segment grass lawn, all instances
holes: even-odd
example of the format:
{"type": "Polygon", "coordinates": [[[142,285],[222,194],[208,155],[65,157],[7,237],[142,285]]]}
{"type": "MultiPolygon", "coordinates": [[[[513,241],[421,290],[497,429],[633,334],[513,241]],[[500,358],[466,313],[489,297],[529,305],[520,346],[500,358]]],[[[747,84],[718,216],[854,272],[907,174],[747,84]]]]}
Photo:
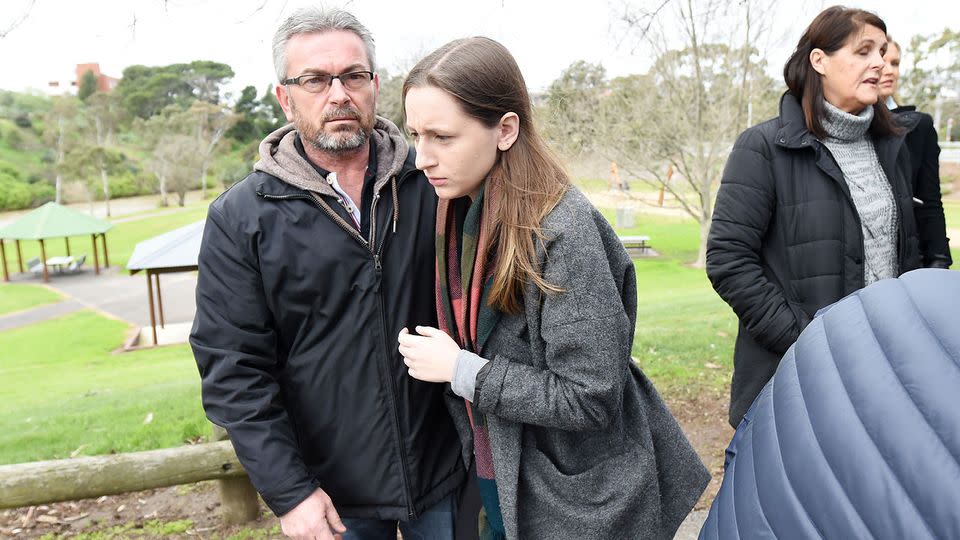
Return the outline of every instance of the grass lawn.
{"type": "MultiPolygon", "coordinates": [[[[106,235],[108,251],[111,266],[125,266],[137,243],[152,237],[205,218],[207,213],[207,207],[211,199],[174,213],[150,215],[162,211],[152,210],[146,213],[149,217],[132,221],[124,221],[116,224],[106,235]]],[[[75,256],[87,253],[86,266],[93,267],[92,240],[88,237],[75,237],[70,240],[71,254],[75,256]]],[[[66,255],[65,242],[60,238],[45,241],[46,254],[47,258],[59,255],[66,255]]],[[[40,254],[39,243],[32,241],[21,242],[24,261],[40,254]]],[[[14,270],[16,266],[16,253],[7,250],[8,267],[14,270]]],[[[100,263],[103,263],[103,254],[98,240],[98,250],[100,250],[100,263]]]]}
{"type": "Polygon", "coordinates": [[[0,333],[0,379],[4,384],[4,397],[0,402],[0,464],[66,458],[72,454],[89,455],[170,447],[209,433],[210,428],[203,415],[199,399],[199,377],[189,347],[185,345],[112,355],[111,350],[122,342],[127,331],[127,325],[86,310],[60,318],[0,333]],[[153,421],[144,423],[149,414],[153,421]]]}
{"type": "MultiPolygon", "coordinates": [[[[956,200],[944,200],[944,212],[946,221],[946,225],[948,229],[960,230],[960,201],[956,200]]],[[[952,256],[955,266],[960,266],[960,237],[952,237],[950,243],[952,256]]]]}
{"type": "Polygon", "coordinates": [[[61,301],[63,298],[60,294],[45,287],[37,285],[23,284],[4,283],[0,285],[0,315],[11,313],[47,304],[61,301]]]}
{"type": "MultiPolygon", "coordinates": [[[[733,341],[736,335],[736,319],[732,311],[714,292],[703,270],[688,266],[696,259],[700,226],[691,219],[637,213],[633,228],[617,230],[620,235],[648,235],[653,248],[660,253],[659,257],[636,260],[638,293],[638,312],[633,354],[664,396],[679,398],[694,397],[702,393],[725,394],[732,370],[733,341]]],[[[602,210],[610,223],[615,223],[614,211],[602,210]]]]}
{"type": "MultiPolygon", "coordinates": [[[[0,403],[0,463],[66,458],[72,454],[90,455],[174,446],[210,433],[199,402],[199,377],[188,345],[112,355],[111,351],[123,341],[127,326],[91,312],[82,312],[0,334],[0,380],[5,381],[5,397],[0,403]],[[143,422],[152,412],[152,422],[143,422]]],[[[696,256],[699,226],[690,219],[638,214],[633,228],[622,230],[620,234],[647,234],[661,257],[636,260],[639,295],[638,322],[633,354],[666,397],[675,398],[725,394],[730,375],[735,322],[732,312],[714,293],[703,271],[687,266],[696,256]]],[[[118,224],[110,236],[111,262],[125,262],[135,242],[204,217],[204,206],[183,212],[118,224]]],[[[613,222],[613,211],[606,211],[607,217],[613,222]]]]}

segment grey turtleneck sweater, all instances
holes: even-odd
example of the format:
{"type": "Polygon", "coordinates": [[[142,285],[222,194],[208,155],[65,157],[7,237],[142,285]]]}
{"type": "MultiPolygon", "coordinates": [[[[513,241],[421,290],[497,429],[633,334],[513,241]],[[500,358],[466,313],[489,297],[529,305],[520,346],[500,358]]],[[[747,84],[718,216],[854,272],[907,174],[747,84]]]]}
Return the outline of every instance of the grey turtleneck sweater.
{"type": "Polygon", "coordinates": [[[879,162],[872,140],[867,132],[874,115],[874,108],[869,106],[857,115],[847,113],[825,101],[825,115],[823,125],[828,135],[822,142],[834,157],[843,174],[861,222],[864,252],[864,277],[866,286],[881,279],[897,277],[898,273],[897,237],[898,227],[896,205],[891,186],[879,162]]]}

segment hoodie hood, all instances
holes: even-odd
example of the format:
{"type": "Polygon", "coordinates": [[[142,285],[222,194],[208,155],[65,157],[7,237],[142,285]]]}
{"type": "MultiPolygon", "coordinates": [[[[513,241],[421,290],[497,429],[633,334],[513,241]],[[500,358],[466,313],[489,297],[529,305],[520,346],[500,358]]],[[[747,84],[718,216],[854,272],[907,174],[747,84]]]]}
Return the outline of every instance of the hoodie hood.
{"type": "MultiPolygon", "coordinates": [[[[296,149],[294,144],[297,134],[293,124],[288,124],[269,134],[259,145],[259,161],[254,165],[255,170],[262,171],[296,187],[323,195],[337,197],[336,192],[308,161],[304,159],[296,149]]],[[[397,127],[390,121],[385,118],[377,116],[370,137],[370,143],[376,145],[377,172],[373,192],[379,192],[387,182],[399,175],[407,158],[408,146],[397,127]]]]}

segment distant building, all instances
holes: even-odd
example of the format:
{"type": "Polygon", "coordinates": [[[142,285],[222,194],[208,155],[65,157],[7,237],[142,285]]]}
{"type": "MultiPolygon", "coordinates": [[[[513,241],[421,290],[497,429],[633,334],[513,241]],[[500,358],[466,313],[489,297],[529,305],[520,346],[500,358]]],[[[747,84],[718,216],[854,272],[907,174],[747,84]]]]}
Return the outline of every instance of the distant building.
{"type": "Polygon", "coordinates": [[[86,72],[91,71],[97,79],[97,90],[103,92],[108,93],[115,89],[121,79],[102,74],[98,63],[85,63],[76,65],[73,80],[50,80],[47,84],[46,93],[52,95],[76,95],[78,91],[81,79],[86,72]]]}
{"type": "Polygon", "coordinates": [[[110,92],[119,84],[120,79],[108,76],[101,73],[98,63],[87,63],[85,64],[77,64],[75,72],[75,78],[74,85],[79,88],[80,82],[83,76],[87,71],[91,71],[97,78],[97,90],[106,93],[110,92]]]}

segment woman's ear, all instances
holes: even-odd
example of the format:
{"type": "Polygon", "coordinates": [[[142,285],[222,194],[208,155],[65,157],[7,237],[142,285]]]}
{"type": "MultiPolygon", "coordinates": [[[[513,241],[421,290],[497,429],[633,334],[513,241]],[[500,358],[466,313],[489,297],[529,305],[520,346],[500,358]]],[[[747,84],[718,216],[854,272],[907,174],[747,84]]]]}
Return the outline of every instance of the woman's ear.
{"type": "Polygon", "coordinates": [[[497,126],[497,146],[500,151],[506,151],[513,145],[519,135],[520,123],[518,115],[513,112],[507,112],[502,117],[497,126]]]}
{"type": "Polygon", "coordinates": [[[828,56],[822,49],[814,48],[810,53],[809,60],[814,70],[821,75],[825,75],[826,68],[824,64],[827,60],[828,56]]]}

